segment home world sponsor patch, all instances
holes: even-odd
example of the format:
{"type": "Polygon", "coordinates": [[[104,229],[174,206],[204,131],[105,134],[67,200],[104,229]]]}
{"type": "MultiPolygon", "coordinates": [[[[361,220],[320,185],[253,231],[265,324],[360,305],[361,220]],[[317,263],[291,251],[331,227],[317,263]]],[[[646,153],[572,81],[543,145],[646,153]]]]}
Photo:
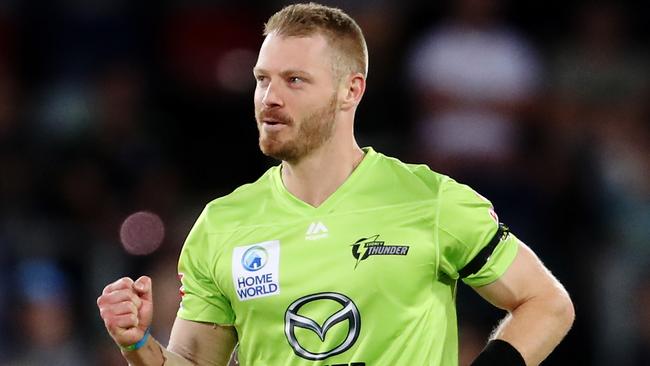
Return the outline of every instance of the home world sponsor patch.
{"type": "Polygon", "coordinates": [[[279,277],[280,240],[273,240],[244,246],[234,247],[232,257],[232,274],[235,291],[239,300],[244,301],[262,297],[280,294],[279,277]]]}

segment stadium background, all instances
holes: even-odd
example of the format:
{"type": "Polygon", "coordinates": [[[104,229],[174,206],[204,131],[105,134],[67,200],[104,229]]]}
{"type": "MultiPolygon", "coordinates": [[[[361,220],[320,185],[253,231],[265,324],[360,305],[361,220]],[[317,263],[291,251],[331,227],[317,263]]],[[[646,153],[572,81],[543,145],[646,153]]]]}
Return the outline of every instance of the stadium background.
{"type": "MultiPolygon", "coordinates": [[[[252,110],[253,79],[250,71],[261,42],[262,22],[285,2],[169,0],[152,3],[117,0],[37,2],[0,0],[0,365],[125,365],[103,328],[94,301],[105,284],[121,276],[153,275],[156,305],[154,335],[165,343],[179,298],[174,265],[183,239],[205,202],[255,179],[273,162],[259,154],[252,110]],[[162,247],[150,256],[129,256],[119,244],[118,226],[130,213],[147,209],[163,217],[167,233],[162,247]]],[[[502,221],[533,247],[571,293],[578,313],[574,328],[546,365],[650,365],[650,106],[647,20],[639,5],[628,2],[561,1],[501,2],[500,11],[488,16],[480,12],[494,1],[364,1],[324,2],[343,7],[362,24],[371,50],[368,90],[357,114],[357,140],[408,162],[428,162],[433,168],[470,184],[493,201],[502,221]],[[496,56],[497,64],[470,58],[456,64],[429,64],[432,48],[445,55],[444,41],[431,48],[445,25],[458,24],[457,4],[469,3],[465,16],[484,25],[478,30],[461,29],[455,36],[479,35],[477,39],[514,41],[515,53],[496,56]],[[476,108],[497,115],[499,135],[475,144],[496,129],[475,123],[467,149],[441,148],[433,139],[455,139],[452,129],[436,135],[430,129],[445,108],[476,108]],[[484,66],[499,76],[514,78],[496,97],[489,91],[470,95],[429,76],[449,67],[463,75],[476,75],[480,86],[484,66]]],[[[472,358],[502,313],[492,309],[462,285],[459,291],[462,365],[472,358]]]]}

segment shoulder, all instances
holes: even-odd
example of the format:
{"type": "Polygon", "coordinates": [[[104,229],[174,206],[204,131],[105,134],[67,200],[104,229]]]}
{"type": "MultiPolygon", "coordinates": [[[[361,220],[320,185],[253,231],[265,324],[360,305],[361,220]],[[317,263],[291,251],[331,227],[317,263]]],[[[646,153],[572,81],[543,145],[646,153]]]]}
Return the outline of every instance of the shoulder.
{"type": "Polygon", "coordinates": [[[453,182],[453,180],[447,176],[432,170],[429,166],[422,164],[406,163],[396,158],[384,155],[379,153],[378,163],[379,167],[378,171],[382,173],[382,180],[386,180],[387,184],[393,187],[399,187],[401,191],[408,191],[417,195],[422,195],[430,197],[437,196],[443,186],[449,182],[453,182]]]}
{"type": "Polygon", "coordinates": [[[444,174],[435,171],[425,164],[421,164],[405,163],[395,158],[379,154],[380,156],[378,160],[380,167],[375,171],[380,172],[382,178],[385,182],[385,188],[392,191],[399,191],[402,195],[407,194],[412,195],[420,199],[433,199],[444,201],[447,205],[468,202],[481,202],[490,204],[490,202],[473,189],[465,184],[457,182],[456,180],[444,174]],[[396,190],[394,188],[400,188],[396,190]]]}
{"type": "Polygon", "coordinates": [[[209,202],[205,207],[201,215],[204,221],[215,231],[227,230],[230,228],[241,225],[241,223],[261,213],[261,208],[269,206],[269,202],[273,199],[272,188],[273,190],[273,181],[272,176],[278,167],[272,167],[263,174],[259,179],[252,183],[245,184],[237,188],[232,192],[224,196],[215,199],[209,202]]]}
{"type": "Polygon", "coordinates": [[[272,167],[266,171],[263,175],[254,182],[245,184],[238,187],[230,193],[224,196],[214,199],[205,206],[210,209],[214,209],[229,208],[233,206],[241,206],[241,204],[253,199],[257,199],[261,196],[267,196],[272,187],[272,176],[277,168],[278,167],[272,167]]]}

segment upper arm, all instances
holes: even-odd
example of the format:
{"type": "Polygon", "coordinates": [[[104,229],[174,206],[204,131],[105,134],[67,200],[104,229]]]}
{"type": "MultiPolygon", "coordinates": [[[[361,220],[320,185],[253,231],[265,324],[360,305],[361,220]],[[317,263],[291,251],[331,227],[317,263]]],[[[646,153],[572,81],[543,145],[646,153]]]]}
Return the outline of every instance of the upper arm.
{"type": "Polygon", "coordinates": [[[181,305],[177,315],[184,319],[213,324],[234,324],[234,313],[227,295],[222,290],[218,281],[218,274],[223,273],[222,262],[228,260],[222,254],[224,245],[219,236],[215,234],[213,228],[215,219],[210,216],[215,214],[206,207],[201,214],[187,236],[179,257],[178,270],[181,286],[181,305]]]}
{"type": "Polygon", "coordinates": [[[514,260],[505,273],[492,283],[482,286],[474,288],[480,295],[495,306],[505,310],[511,311],[525,302],[537,297],[562,298],[568,297],[567,293],[557,279],[550,273],[531,249],[517,239],[519,247],[514,260]]]}
{"type": "Polygon", "coordinates": [[[514,235],[510,235],[507,228],[499,224],[498,219],[491,203],[469,187],[449,179],[441,183],[436,217],[437,217],[435,233],[439,259],[438,264],[438,271],[452,279],[462,278],[463,282],[471,286],[481,286],[492,282],[501,276],[512,262],[517,252],[517,244],[514,235]]]}
{"type": "Polygon", "coordinates": [[[237,342],[237,335],[234,327],[186,320],[177,317],[175,321],[171,332],[169,344],[167,349],[181,356],[196,365],[227,366],[231,354],[237,342]]]}

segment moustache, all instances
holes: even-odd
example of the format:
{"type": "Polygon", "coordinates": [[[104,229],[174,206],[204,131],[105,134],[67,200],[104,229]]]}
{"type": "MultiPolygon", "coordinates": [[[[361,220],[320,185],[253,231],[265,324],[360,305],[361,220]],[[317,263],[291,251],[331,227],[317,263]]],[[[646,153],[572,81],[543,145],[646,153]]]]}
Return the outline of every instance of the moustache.
{"type": "Polygon", "coordinates": [[[259,124],[266,120],[272,120],[284,124],[289,125],[293,124],[293,119],[286,114],[276,110],[270,109],[262,110],[257,112],[256,118],[259,124]]]}

